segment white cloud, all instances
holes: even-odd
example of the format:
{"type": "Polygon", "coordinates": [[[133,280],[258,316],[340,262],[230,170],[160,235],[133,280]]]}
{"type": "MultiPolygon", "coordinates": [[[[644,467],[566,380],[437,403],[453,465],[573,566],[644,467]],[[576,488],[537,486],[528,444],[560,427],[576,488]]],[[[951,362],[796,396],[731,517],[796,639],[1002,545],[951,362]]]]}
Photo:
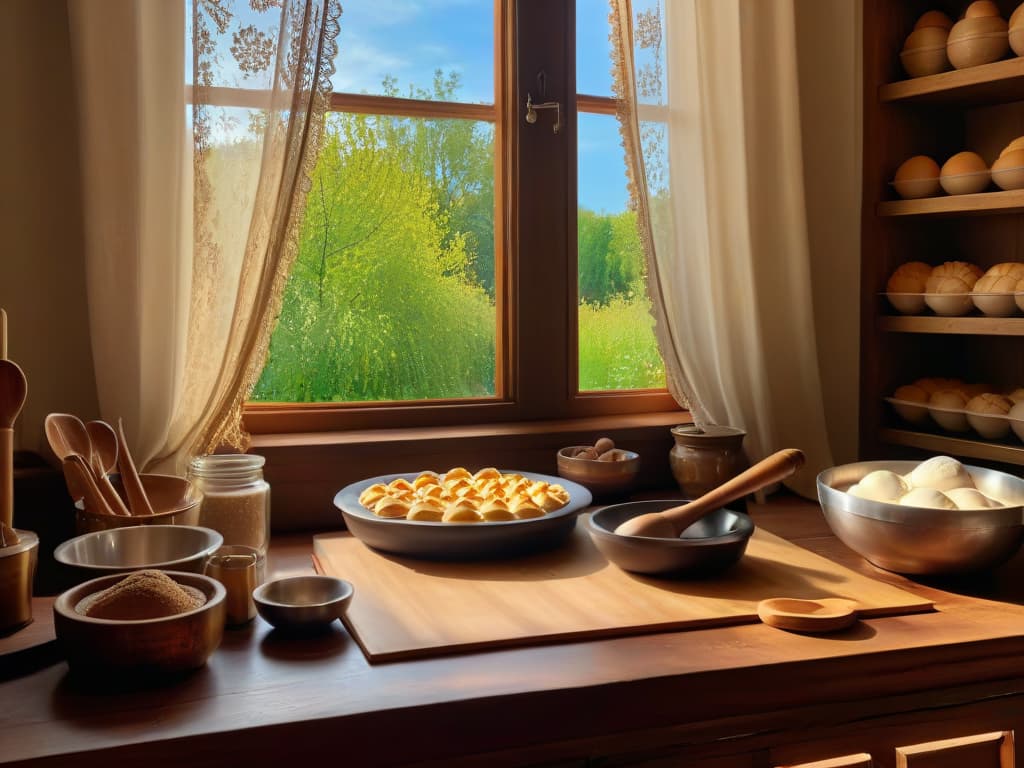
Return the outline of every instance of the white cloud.
{"type": "Polygon", "coordinates": [[[364,90],[371,93],[379,91],[383,74],[397,74],[411,65],[410,61],[365,41],[352,40],[340,46],[336,64],[336,71],[332,81],[335,91],[358,93],[364,90]]]}

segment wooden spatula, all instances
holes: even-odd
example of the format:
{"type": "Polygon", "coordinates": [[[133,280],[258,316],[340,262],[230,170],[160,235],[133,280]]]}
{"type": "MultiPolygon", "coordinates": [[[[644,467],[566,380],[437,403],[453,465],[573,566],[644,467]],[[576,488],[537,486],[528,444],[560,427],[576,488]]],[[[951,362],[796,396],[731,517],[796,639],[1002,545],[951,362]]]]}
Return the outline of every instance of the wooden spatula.
{"type": "Polygon", "coordinates": [[[123,421],[119,417],[117,430],[118,444],[118,467],[128,500],[128,506],[132,515],[153,515],[153,510],[145,492],[135,464],[128,449],[123,426],[123,421]]]}

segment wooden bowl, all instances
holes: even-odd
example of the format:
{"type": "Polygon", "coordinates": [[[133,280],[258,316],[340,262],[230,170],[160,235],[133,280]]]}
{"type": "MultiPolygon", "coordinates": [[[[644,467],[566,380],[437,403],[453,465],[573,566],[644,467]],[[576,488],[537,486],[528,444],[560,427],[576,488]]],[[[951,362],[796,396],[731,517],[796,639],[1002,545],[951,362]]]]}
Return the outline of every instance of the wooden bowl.
{"type": "Polygon", "coordinates": [[[55,633],[66,654],[70,667],[87,671],[158,673],[180,672],[202,666],[221,642],[225,623],[225,588],[216,580],[199,574],[171,571],[164,572],[179,584],[199,589],[206,597],[206,603],[196,609],[168,617],[140,620],[116,620],[87,617],[77,612],[74,607],[86,597],[114,585],[124,578],[124,574],[103,576],[83,583],[59,595],[53,606],[55,633]]]}
{"type": "Polygon", "coordinates": [[[639,455],[631,451],[622,451],[626,458],[620,461],[602,461],[594,459],[577,458],[573,455],[581,449],[590,446],[570,446],[557,451],[557,470],[560,477],[570,480],[587,488],[595,498],[605,499],[626,494],[634,486],[640,463],[639,455]]]}
{"type": "MultiPolygon", "coordinates": [[[[140,478],[145,492],[154,510],[154,514],[125,516],[107,514],[91,510],[80,501],[76,506],[76,530],[79,535],[91,532],[138,525],[186,525],[195,526],[199,524],[200,506],[203,497],[201,491],[186,478],[160,474],[141,474],[140,478]]],[[[124,498],[119,477],[112,475],[112,484],[124,498]]]]}

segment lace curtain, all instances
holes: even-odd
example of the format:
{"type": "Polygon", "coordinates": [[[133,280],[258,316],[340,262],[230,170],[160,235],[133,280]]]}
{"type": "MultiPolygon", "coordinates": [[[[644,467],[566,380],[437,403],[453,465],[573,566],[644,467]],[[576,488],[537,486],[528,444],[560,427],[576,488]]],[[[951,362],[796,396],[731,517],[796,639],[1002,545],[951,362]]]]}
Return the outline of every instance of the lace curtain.
{"type": "Polygon", "coordinates": [[[81,141],[86,229],[86,268],[91,334],[101,412],[108,422],[122,417],[137,461],[150,469],[181,472],[189,457],[225,446],[244,451],[248,440],[241,427],[241,408],[261,370],[289,268],[293,261],[310,173],[316,161],[329,94],[341,8],[335,0],[68,0],[81,141]]]}
{"type": "Polygon", "coordinates": [[[807,456],[807,467],[786,484],[813,498],[815,474],[832,463],[826,431],[815,338],[805,204],[793,0],[668,0],[634,5],[630,0],[611,0],[615,85],[632,194],[645,247],[658,342],[674,398],[688,405],[698,425],[726,424],[747,430],[746,450],[755,461],[782,447],[800,447],[807,456]]]}

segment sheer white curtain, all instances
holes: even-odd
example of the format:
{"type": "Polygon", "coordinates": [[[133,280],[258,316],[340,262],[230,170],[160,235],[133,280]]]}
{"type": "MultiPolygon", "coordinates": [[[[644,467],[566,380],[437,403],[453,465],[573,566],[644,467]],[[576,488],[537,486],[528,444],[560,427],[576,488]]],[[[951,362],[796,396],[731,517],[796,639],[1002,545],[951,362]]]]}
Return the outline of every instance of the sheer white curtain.
{"type": "Polygon", "coordinates": [[[826,430],[815,340],[805,199],[793,0],[671,0],[635,9],[629,0],[612,0],[620,115],[637,210],[648,256],[649,281],[659,342],[673,396],[689,405],[697,424],[726,424],[747,429],[746,449],[754,461],[782,447],[801,447],[809,464],[788,484],[803,495],[815,496],[814,475],[832,463],[826,430]]]}
{"type": "Polygon", "coordinates": [[[337,0],[68,0],[73,63],[76,80],[85,207],[87,293],[100,408],[106,421],[123,418],[138,463],[178,473],[191,455],[211,451],[223,444],[244,450],[247,437],[241,429],[241,407],[261,369],[296,243],[310,173],[317,156],[333,66],[340,8],[337,0]]]}

